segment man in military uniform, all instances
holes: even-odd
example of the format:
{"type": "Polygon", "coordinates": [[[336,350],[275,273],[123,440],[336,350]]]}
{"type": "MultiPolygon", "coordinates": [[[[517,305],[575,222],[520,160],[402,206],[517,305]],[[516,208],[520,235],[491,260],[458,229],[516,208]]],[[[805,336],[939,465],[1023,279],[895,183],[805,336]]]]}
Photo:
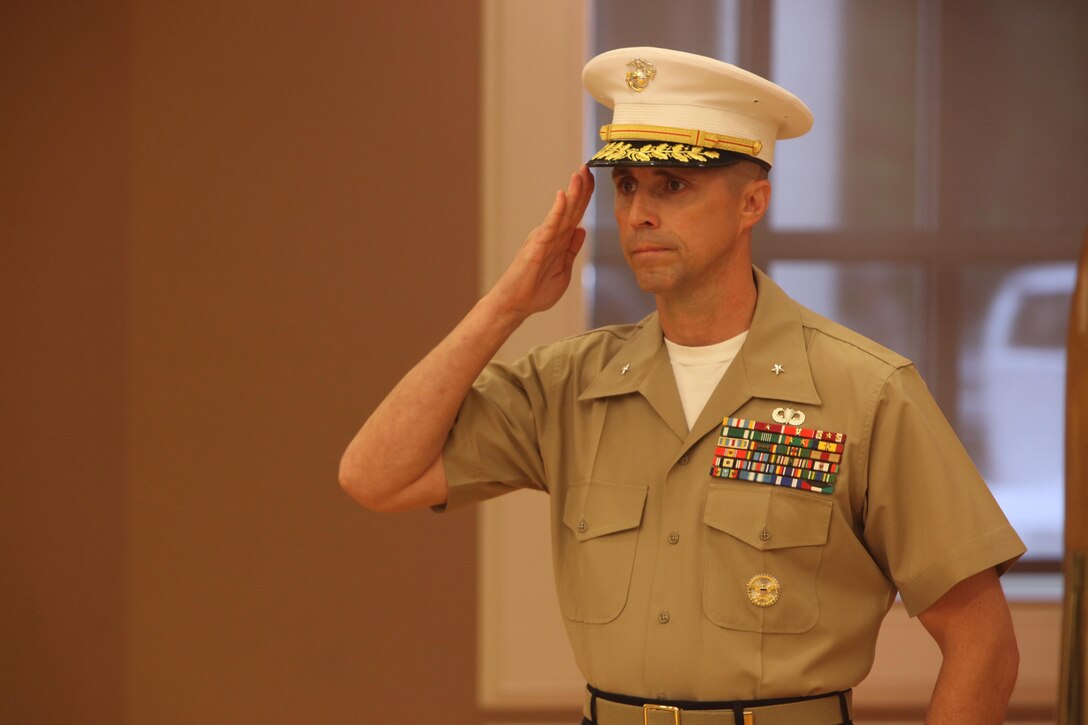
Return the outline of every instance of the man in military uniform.
{"type": "Polygon", "coordinates": [[[655,297],[656,312],[638,323],[595,330],[537,349],[510,366],[489,361],[527,316],[551,307],[564,292],[586,233],[578,225],[594,188],[589,170],[578,170],[500,279],[450,334],[399,383],[363,426],[343,456],[340,482],[360,503],[378,510],[457,507],[526,486],[550,493],[554,561],[560,606],[578,665],[588,682],[584,722],[603,724],[849,723],[851,690],[870,670],[878,629],[897,592],[938,643],[944,657],[927,722],[1000,723],[1015,679],[1019,660],[1008,608],[997,578],[1025,551],[908,360],[796,304],[751,263],[751,231],[767,211],[775,142],[807,132],[813,116],[798,98],[764,79],[717,60],[651,47],[607,52],[588,62],[583,78],[593,98],[614,109],[613,123],[600,130],[606,144],[587,165],[610,168],[622,251],[641,288],[655,297]]]}

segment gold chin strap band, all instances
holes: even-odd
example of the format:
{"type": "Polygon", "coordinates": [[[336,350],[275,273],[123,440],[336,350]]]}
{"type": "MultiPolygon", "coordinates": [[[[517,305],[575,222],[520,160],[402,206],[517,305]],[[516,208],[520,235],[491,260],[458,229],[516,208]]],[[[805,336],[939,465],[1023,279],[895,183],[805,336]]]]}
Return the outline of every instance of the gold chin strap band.
{"type": "Polygon", "coordinates": [[[759,154],[763,146],[761,141],[708,132],[702,130],[650,125],[630,124],[609,124],[600,128],[600,136],[605,142],[631,140],[660,141],[675,144],[686,144],[696,147],[727,150],[754,156],[759,154]]]}

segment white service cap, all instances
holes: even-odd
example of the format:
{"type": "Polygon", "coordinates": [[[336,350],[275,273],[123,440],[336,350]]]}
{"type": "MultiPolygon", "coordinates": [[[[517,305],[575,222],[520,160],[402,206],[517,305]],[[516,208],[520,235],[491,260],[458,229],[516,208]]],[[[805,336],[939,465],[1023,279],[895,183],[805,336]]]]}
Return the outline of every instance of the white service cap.
{"type": "Polygon", "coordinates": [[[595,100],[614,110],[613,122],[601,128],[601,138],[608,143],[588,162],[588,166],[642,165],[673,166],[700,166],[725,165],[748,157],[769,168],[772,164],[775,140],[801,136],[812,127],[813,114],[800,99],[777,85],[739,67],[710,58],[679,51],[649,47],[614,49],[590,59],[583,71],[583,83],[595,100]]]}

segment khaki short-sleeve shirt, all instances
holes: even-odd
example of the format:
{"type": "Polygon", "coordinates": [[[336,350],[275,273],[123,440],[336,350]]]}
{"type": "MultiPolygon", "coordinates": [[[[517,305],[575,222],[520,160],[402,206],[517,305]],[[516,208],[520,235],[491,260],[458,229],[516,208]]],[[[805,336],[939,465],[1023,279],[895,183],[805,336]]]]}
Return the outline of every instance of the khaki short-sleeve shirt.
{"type": "Polygon", "coordinates": [[[924,611],[957,582],[990,566],[1004,572],[1025,550],[909,361],[795,303],[757,269],[758,300],[749,336],[692,429],[688,430],[656,314],[637,324],[602,328],[537,349],[514,365],[490,364],[464,402],[443,454],[451,509],[522,487],[550,493],[553,559],[560,606],[580,671],[596,688],[635,696],[681,700],[727,700],[798,696],[845,689],[860,683],[871,667],[879,627],[898,590],[911,616],[924,611]],[[804,413],[804,426],[846,436],[831,494],[711,476],[724,417],[770,422],[779,408],[804,413]],[[765,574],[777,581],[777,599],[757,596],[765,574]]]}

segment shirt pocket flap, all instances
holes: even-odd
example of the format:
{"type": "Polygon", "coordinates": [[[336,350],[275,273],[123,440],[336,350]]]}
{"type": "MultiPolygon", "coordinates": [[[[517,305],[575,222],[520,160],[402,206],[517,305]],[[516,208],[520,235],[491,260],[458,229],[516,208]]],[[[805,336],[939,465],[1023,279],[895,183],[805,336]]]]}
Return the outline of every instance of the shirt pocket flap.
{"type": "Polygon", "coordinates": [[[704,514],[704,523],[713,528],[734,537],[759,550],[767,551],[791,547],[824,545],[827,541],[833,502],[813,494],[774,490],[769,485],[763,489],[728,487],[717,487],[712,484],[704,514]]]}
{"type": "Polygon", "coordinates": [[[579,542],[639,527],[643,513],[647,491],[646,485],[594,481],[576,484],[570,487],[564,509],[563,522],[574,534],[579,542]]]}

